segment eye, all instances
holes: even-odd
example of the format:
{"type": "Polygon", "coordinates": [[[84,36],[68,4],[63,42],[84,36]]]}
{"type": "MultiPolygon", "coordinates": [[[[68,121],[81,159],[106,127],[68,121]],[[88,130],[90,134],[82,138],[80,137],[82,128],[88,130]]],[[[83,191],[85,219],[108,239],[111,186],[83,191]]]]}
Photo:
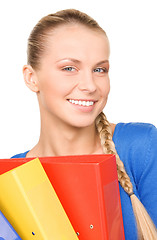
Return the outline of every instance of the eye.
{"type": "Polygon", "coordinates": [[[63,71],[73,72],[77,70],[73,67],[69,66],[62,68],[63,71]]]}
{"type": "Polygon", "coordinates": [[[108,72],[107,68],[97,68],[93,70],[95,71],[93,72],[103,73],[107,73],[108,72]]]}

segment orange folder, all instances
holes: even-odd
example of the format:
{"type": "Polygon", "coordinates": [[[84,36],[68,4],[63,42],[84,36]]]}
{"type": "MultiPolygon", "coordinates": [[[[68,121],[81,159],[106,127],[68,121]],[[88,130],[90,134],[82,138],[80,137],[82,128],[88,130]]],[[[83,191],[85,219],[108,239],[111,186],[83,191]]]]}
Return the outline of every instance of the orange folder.
{"type": "MultiPolygon", "coordinates": [[[[125,240],[124,233],[122,216],[117,172],[116,161],[114,155],[81,155],[79,156],[49,157],[41,158],[40,159],[45,171],[57,194],[78,236],[79,240],[108,240],[112,239],[117,240],[125,240]]],[[[32,159],[24,158],[26,159],[10,159],[0,160],[0,174],[1,174],[26,162],[32,159]]]]}

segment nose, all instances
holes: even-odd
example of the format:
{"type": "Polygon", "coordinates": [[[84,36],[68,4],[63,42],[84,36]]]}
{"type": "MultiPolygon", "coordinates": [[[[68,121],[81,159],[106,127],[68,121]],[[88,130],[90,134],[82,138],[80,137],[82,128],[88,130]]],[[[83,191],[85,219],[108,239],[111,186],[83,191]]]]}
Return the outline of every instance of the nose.
{"type": "Polygon", "coordinates": [[[79,90],[84,91],[91,93],[95,92],[96,90],[96,85],[94,80],[93,73],[89,71],[84,71],[80,76],[79,82],[78,86],[79,90]]]}

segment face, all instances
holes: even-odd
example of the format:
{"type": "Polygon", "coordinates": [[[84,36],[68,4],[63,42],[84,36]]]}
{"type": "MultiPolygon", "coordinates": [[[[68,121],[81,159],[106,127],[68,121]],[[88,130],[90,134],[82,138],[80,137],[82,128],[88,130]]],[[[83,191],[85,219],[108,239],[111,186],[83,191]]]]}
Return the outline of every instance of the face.
{"type": "Polygon", "coordinates": [[[97,31],[94,31],[80,25],[72,25],[70,26],[63,26],[56,29],[48,38],[45,54],[42,56],[40,69],[35,72],[38,85],[38,97],[41,113],[41,114],[50,118],[57,123],[61,122],[76,127],[85,127],[93,124],[98,114],[102,111],[106,104],[110,88],[109,75],[108,77],[109,65],[109,45],[108,40],[104,34],[97,31]]]}

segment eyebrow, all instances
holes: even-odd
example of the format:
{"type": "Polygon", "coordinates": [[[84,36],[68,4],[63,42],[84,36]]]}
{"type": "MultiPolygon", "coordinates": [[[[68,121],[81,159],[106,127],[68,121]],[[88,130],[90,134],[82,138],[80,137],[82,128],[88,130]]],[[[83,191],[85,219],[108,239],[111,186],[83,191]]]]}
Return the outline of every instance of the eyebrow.
{"type": "MultiPolygon", "coordinates": [[[[65,58],[61,59],[57,61],[56,62],[56,63],[62,61],[71,61],[75,63],[80,64],[81,62],[81,61],[74,58],[65,58]]],[[[97,66],[105,63],[109,63],[109,60],[103,60],[95,64],[97,66]]]]}
{"type": "Polygon", "coordinates": [[[64,58],[62,59],[61,59],[57,61],[56,62],[56,63],[62,61],[71,61],[77,63],[81,63],[81,61],[73,58],[64,58]]]}
{"type": "Polygon", "coordinates": [[[95,65],[97,66],[105,63],[109,63],[109,60],[104,60],[99,62],[95,65]]]}

